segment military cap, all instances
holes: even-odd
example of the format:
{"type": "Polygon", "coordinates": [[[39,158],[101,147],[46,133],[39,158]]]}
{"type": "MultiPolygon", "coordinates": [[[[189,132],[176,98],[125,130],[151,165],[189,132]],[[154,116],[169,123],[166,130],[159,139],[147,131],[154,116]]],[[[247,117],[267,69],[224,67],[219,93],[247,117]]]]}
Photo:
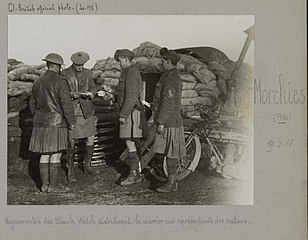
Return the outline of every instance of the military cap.
{"type": "Polygon", "coordinates": [[[176,65],[178,61],[179,61],[181,57],[173,50],[169,50],[165,47],[160,49],[160,55],[165,59],[170,60],[173,65],[176,65]]]}
{"type": "Polygon", "coordinates": [[[81,51],[79,51],[77,52],[73,54],[72,53],[71,59],[74,64],[81,65],[85,64],[90,58],[89,54],[85,52],[81,51]]]}
{"type": "Polygon", "coordinates": [[[59,54],[55,53],[51,53],[49,54],[43,59],[41,60],[48,62],[49,62],[60,65],[64,65],[64,63],[63,59],[59,54]]]}
{"type": "Polygon", "coordinates": [[[119,61],[119,57],[121,56],[123,57],[127,57],[132,60],[134,57],[135,59],[135,54],[131,51],[127,49],[120,49],[116,50],[116,51],[114,55],[114,59],[117,61],[119,61]]]}

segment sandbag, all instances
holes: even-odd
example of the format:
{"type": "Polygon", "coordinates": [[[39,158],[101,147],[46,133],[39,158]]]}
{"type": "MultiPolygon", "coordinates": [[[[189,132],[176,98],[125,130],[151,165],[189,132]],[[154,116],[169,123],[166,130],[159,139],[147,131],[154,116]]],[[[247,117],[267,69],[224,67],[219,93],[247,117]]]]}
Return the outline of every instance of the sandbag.
{"type": "Polygon", "coordinates": [[[145,57],[137,57],[133,59],[133,63],[135,64],[138,69],[144,69],[147,65],[148,59],[145,57]]]}
{"type": "Polygon", "coordinates": [[[218,93],[213,91],[209,89],[205,90],[203,90],[198,92],[199,96],[206,97],[218,97],[219,94],[218,93]]]}
{"type": "Polygon", "coordinates": [[[119,82],[119,79],[115,78],[97,78],[95,81],[96,84],[101,85],[106,85],[117,86],[119,82]]]}
{"type": "Polygon", "coordinates": [[[111,70],[115,69],[121,71],[120,63],[113,58],[106,58],[108,59],[103,59],[97,60],[92,70],[100,70],[104,71],[107,70],[111,70]]]}
{"type": "Polygon", "coordinates": [[[8,112],[18,112],[20,111],[19,106],[20,106],[20,102],[18,98],[16,97],[13,97],[9,98],[7,103],[8,107],[8,112]]]}
{"type": "Polygon", "coordinates": [[[206,95],[206,91],[211,92],[211,93],[214,97],[218,97],[220,94],[220,92],[218,88],[217,89],[217,84],[215,80],[213,81],[212,81],[208,84],[202,84],[200,83],[196,84],[195,88],[194,89],[198,91],[200,96],[202,96],[206,95]],[[203,91],[203,92],[201,95],[200,92],[201,92],[203,91]]]}
{"type": "Polygon", "coordinates": [[[145,57],[139,57],[134,59],[133,58],[133,62],[139,70],[150,70],[150,69],[155,71],[162,72],[163,70],[162,66],[162,62],[161,58],[151,58],[149,59],[145,57]]]}
{"type": "Polygon", "coordinates": [[[208,86],[205,84],[201,83],[197,83],[194,87],[195,90],[200,91],[198,90],[203,90],[208,89],[208,86]]]}
{"type": "Polygon", "coordinates": [[[153,43],[146,41],[148,42],[141,43],[138,48],[133,49],[133,51],[136,57],[145,57],[149,58],[160,57],[160,51],[161,47],[153,43]]]}
{"type": "Polygon", "coordinates": [[[101,70],[93,70],[92,73],[92,77],[93,79],[97,79],[103,71],[101,70]]]}
{"type": "Polygon", "coordinates": [[[32,82],[14,81],[9,81],[8,84],[8,90],[7,92],[9,97],[17,96],[22,94],[25,93],[31,93],[33,84],[32,82]]]}
{"type": "Polygon", "coordinates": [[[184,98],[192,98],[197,97],[199,96],[197,91],[195,90],[185,90],[183,91],[182,91],[181,96],[182,100],[184,98]]]}
{"type": "Polygon", "coordinates": [[[107,70],[102,72],[101,72],[99,76],[101,78],[120,78],[121,72],[117,70],[107,70]]]}
{"type": "Polygon", "coordinates": [[[41,76],[34,74],[21,74],[20,79],[20,80],[25,81],[31,81],[33,82],[39,78],[41,76]]]}
{"type": "Polygon", "coordinates": [[[13,70],[8,73],[7,75],[9,79],[9,80],[14,81],[18,80],[22,74],[30,74],[47,66],[45,65],[47,64],[42,64],[40,65],[24,65],[21,67],[13,70]]]}
{"type": "Polygon", "coordinates": [[[23,62],[19,61],[18,61],[15,59],[11,58],[7,60],[7,64],[10,65],[15,66],[16,65],[23,64],[23,62]]]}
{"type": "Polygon", "coordinates": [[[12,65],[8,64],[7,68],[7,72],[9,72],[13,70],[21,67],[25,65],[22,63],[20,63],[16,65],[12,65]]]}
{"type": "Polygon", "coordinates": [[[186,72],[191,73],[197,71],[204,66],[206,65],[193,57],[188,55],[182,55],[180,60],[177,64],[177,69],[178,69],[183,72],[186,72]]]}
{"type": "Polygon", "coordinates": [[[205,83],[206,84],[216,79],[215,75],[210,71],[206,68],[201,68],[197,71],[192,72],[192,74],[197,80],[198,81],[201,83],[205,83]]]}
{"type": "Polygon", "coordinates": [[[183,83],[184,82],[197,83],[197,79],[192,75],[187,73],[179,73],[179,75],[183,83]]]}
{"type": "Polygon", "coordinates": [[[197,83],[194,83],[182,82],[182,90],[187,90],[194,89],[194,88],[196,84],[197,83]]]}

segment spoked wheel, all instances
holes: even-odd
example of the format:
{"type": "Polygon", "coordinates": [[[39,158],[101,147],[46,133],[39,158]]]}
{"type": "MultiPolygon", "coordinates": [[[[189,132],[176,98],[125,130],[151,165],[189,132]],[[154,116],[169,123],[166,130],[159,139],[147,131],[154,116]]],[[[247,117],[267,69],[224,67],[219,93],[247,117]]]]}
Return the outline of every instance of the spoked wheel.
{"type": "MultiPolygon", "coordinates": [[[[185,137],[186,153],[186,157],[183,158],[178,161],[177,168],[177,173],[176,178],[177,180],[181,180],[183,179],[196,169],[197,166],[199,162],[201,154],[201,144],[198,136],[192,135],[191,132],[185,132],[185,137]]],[[[163,167],[164,173],[167,177],[168,176],[167,163],[166,158],[164,158],[163,167]]]]}

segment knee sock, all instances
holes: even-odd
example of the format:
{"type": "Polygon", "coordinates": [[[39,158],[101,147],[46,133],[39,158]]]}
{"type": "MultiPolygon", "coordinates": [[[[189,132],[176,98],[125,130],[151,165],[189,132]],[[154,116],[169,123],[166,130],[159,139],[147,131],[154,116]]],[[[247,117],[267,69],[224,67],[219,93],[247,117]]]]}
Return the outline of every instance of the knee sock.
{"type": "Polygon", "coordinates": [[[130,163],[130,167],[131,171],[138,170],[139,168],[139,157],[136,151],[132,152],[129,152],[128,155],[130,163]]]}
{"type": "Polygon", "coordinates": [[[49,163],[40,163],[39,166],[41,180],[44,185],[44,183],[47,184],[49,183],[49,163]]]}
{"type": "Polygon", "coordinates": [[[50,185],[57,186],[59,185],[59,169],[61,165],[60,163],[50,163],[50,185]]]}

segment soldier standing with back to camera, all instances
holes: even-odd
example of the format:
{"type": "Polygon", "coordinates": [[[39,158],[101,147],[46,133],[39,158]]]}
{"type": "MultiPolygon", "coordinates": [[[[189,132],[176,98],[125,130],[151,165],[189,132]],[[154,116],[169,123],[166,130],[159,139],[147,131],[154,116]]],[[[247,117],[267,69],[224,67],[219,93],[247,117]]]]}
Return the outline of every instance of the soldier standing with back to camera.
{"type": "Polygon", "coordinates": [[[60,69],[63,64],[63,58],[58,54],[54,53],[50,53],[43,60],[47,62],[47,66],[48,70],[37,80],[34,82],[29,104],[30,110],[34,114],[32,135],[30,141],[29,150],[41,154],[39,166],[42,183],[41,190],[44,193],[50,193],[69,190],[59,183],[59,178],[58,174],[61,166],[60,159],[63,151],[69,148],[68,135],[68,128],[72,130],[76,121],[75,119],[74,110],[72,105],[68,82],[60,74],[60,69]]]}
{"type": "Polygon", "coordinates": [[[174,51],[163,47],[160,51],[163,67],[166,72],[162,76],[157,85],[154,97],[153,112],[154,110],[154,120],[157,126],[157,129],[154,142],[153,149],[155,153],[162,154],[167,157],[168,181],[167,183],[157,189],[158,192],[169,192],[177,190],[177,180],[176,182],[177,164],[178,160],[186,155],[186,151],[184,133],[183,123],[180,112],[181,95],[182,89],[182,84],[176,68],[177,63],[180,59],[180,56],[174,51]]]}
{"type": "Polygon", "coordinates": [[[92,100],[97,91],[95,84],[92,77],[92,71],[84,67],[84,65],[90,58],[86,52],[79,51],[71,55],[71,59],[73,63],[70,67],[62,71],[62,74],[68,81],[70,88],[72,100],[76,117],[76,124],[74,129],[70,132],[71,142],[71,147],[68,152],[68,181],[77,181],[74,172],[74,156],[75,152],[74,145],[74,140],[79,139],[86,138],[84,165],[84,172],[95,175],[100,172],[91,167],[91,162],[94,150],[94,137],[97,133],[96,126],[97,119],[94,115],[95,111],[93,105],[92,100]]]}

